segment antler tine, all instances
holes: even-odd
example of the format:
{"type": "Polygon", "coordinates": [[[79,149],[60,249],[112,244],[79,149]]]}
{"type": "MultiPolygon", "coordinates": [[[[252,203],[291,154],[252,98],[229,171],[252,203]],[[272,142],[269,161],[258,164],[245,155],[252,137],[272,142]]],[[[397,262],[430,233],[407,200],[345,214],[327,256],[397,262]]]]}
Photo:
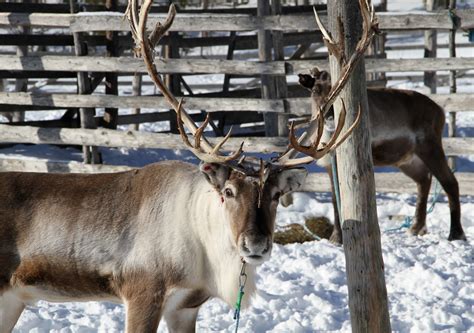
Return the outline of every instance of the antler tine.
{"type": "Polygon", "coordinates": [[[198,149],[200,148],[201,139],[204,131],[207,126],[209,123],[210,119],[210,115],[208,114],[207,114],[205,119],[201,126],[198,128],[194,136],[195,136],[195,148],[198,149]]]}
{"type": "Polygon", "coordinates": [[[315,150],[312,156],[315,159],[319,159],[325,155],[329,152],[333,150],[333,148],[332,148],[338,137],[343,128],[345,123],[346,111],[345,105],[342,99],[341,98],[342,105],[342,109],[339,115],[338,120],[337,126],[334,132],[329,141],[323,148],[315,150]]]}
{"type": "Polygon", "coordinates": [[[231,127],[225,137],[213,148],[212,153],[217,153],[220,149],[226,142],[230,137],[232,132],[233,127],[231,125],[231,127]]]}
{"type": "MultiPolygon", "coordinates": [[[[154,62],[153,50],[155,45],[171,26],[177,11],[172,3],[169,10],[164,24],[157,23],[149,37],[146,34],[146,25],[149,11],[151,7],[153,0],[143,0],[137,18],[138,6],[137,0],[129,0],[126,12],[126,16],[129,22],[131,31],[136,45],[135,50],[135,54],[141,56],[144,61],[149,75],[156,86],[160,90],[167,101],[177,113],[178,121],[178,128],[184,142],[195,155],[203,161],[211,163],[226,163],[236,159],[242,154],[243,141],[237,151],[229,155],[218,155],[218,151],[222,146],[223,143],[218,144],[216,149],[209,143],[203,134],[204,130],[209,122],[209,118],[198,128],[188,114],[182,107],[182,101],[178,102],[177,100],[161,79],[154,62]],[[183,123],[195,137],[195,145],[193,146],[189,141],[184,129],[183,123]]],[[[227,141],[228,137],[223,138],[223,142],[227,141]]]]}
{"type": "Polygon", "coordinates": [[[294,131],[294,122],[292,122],[289,133],[289,140],[292,147],[296,150],[306,155],[312,156],[313,152],[316,150],[319,145],[323,133],[324,127],[324,122],[322,112],[321,108],[315,120],[318,124],[318,128],[312,137],[316,137],[312,141],[309,146],[302,145],[296,137],[294,131]]]}
{"type": "Polygon", "coordinates": [[[329,33],[326,29],[322,23],[315,7],[313,7],[313,10],[316,22],[323,36],[326,40],[332,44],[335,44],[332,38],[329,33]]]}
{"type": "Polygon", "coordinates": [[[292,147],[299,152],[309,156],[313,156],[314,152],[317,151],[320,141],[321,143],[321,138],[323,134],[324,126],[324,119],[321,108],[318,114],[315,119],[318,124],[318,128],[314,135],[315,139],[311,142],[309,146],[304,146],[299,142],[301,141],[296,139],[294,128],[294,123],[291,123],[290,131],[289,136],[289,140],[292,147]]]}
{"type": "Polygon", "coordinates": [[[177,115],[177,122],[178,130],[180,134],[182,139],[187,146],[191,148],[194,148],[190,142],[186,134],[183,126],[182,115],[182,107],[183,99],[181,99],[178,106],[177,115]]]}

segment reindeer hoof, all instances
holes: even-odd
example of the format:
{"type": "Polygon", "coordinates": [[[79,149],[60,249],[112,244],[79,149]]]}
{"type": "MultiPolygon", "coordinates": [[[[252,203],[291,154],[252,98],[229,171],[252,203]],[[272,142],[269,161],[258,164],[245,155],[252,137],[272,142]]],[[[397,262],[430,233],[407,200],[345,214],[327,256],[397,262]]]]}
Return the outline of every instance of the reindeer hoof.
{"type": "Polygon", "coordinates": [[[335,245],[341,246],[342,244],[342,234],[337,232],[333,232],[330,237],[329,240],[329,241],[335,245]]]}
{"type": "Polygon", "coordinates": [[[448,238],[449,241],[458,240],[468,241],[463,231],[459,232],[455,232],[451,231],[448,238]]]}
{"type": "Polygon", "coordinates": [[[416,224],[414,225],[408,229],[408,233],[411,235],[416,236],[422,236],[426,234],[427,234],[428,231],[426,225],[424,226],[417,226],[416,224]]]}

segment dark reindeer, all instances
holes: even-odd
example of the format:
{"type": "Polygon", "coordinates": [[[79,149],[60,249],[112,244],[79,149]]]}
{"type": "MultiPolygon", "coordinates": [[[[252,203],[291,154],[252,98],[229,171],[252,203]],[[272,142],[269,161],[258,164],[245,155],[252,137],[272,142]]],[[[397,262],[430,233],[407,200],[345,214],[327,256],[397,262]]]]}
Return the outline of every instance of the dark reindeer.
{"type": "MultiPolygon", "coordinates": [[[[415,91],[383,88],[368,88],[367,92],[368,98],[373,164],[377,166],[392,166],[397,167],[406,175],[416,182],[418,194],[416,206],[415,221],[409,230],[412,235],[422,235],[427,232],[426,221],[426,215],[427,201],[431,184],[432,174],[436,177],[448,196],[451,215],[451,224],[448,240],[466,240],[460,220],[460,207],[458,182],[448,165],[442,145],[442,134],[445,121],[445,114],[443,109],[428,97],[415,91]]],[[[328,72],[313,69],[311,75],[305,74],[299,74],[299,83],[311,92],[312,109],[313,117],[319,108],[326,103],[331,87],[331,80],[328,72]]],[[[336,207],[333,182],[331,180],[335,220],[335,227],[330,240],[336,243],[342,243],[342,236],[339,215],[336,207]]],[[[330,164],[330,158],[327,156],[317,161],[318,165],[325,167],[332,180],[332,170],[330,164]]],[[[333,109],[326,113],[325,117],[329,118],[333,116],[333,109]]],[[[325,136],[330,134],[326,131],[325,136]]]]}

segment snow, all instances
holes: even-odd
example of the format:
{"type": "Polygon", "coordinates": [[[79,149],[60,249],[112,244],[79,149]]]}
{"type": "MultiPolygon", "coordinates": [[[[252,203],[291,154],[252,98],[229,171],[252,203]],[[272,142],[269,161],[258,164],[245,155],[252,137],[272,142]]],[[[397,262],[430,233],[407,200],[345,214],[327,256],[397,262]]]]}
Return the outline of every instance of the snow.
{"type": "MultiPolygon", "coordinates": [[[[466,195],[461,198],[462,222],[468,241],[448,241],[450,214],[446,199],[443,195],[427,218],[428,234],[422,237],[408,236],[405,229],[397,229],[403,222],[392,220],[391,216],[410,216],[414,215],[416,197],[412,195],[384,193],[376,195],[392,330],[402,332],[474,332],[474,198],[466,195]]],[[[323,240],[301,244],[275,245],[271,259],[258,268],[257,292],[250,308],[242,311],[239,332],[315,332],[326,331],[349,332],[350,327],[344,253],[342,248],[323,240]]],[[[104,302],[50,303],[41,301],[26,308],[13,331],[18,333],[67,332],[122,332],[125,326],[123,305],[104,302]]],[[[306,216],[325,216],[333,220],[333,210],[329,193],[308,194],[297,193],[293,205],[287,208],[279,207],[277,217],[278,228],[293,223],[302,223],[306,216]]],[[[189,152],[154,149],[101,149],[105,161],[109,164],[140,166],[165,159],[195,160],[189,152]]],[[[197,332],[234,332],[233,308],[214,298],[203,305],[199,313],[197,325],[197,332]]],[[[80,160],[81,156],[78,150],[41,145],[17,145],[0,150],[1,157],[38,157],[62,160],[80,160]]],[[[474,136],[474,112],[457,113],[458,136],[474,136]]],[[[422,44],[422,34],[414,33],[389,36],[388,44],[422,44]]],[[[422,8],[422,1],[398,0],[388,2],[389,10],[405,11],[422,8]]],[[[458,159],[458,171],[474,172],[474,156],[466,156],[458,159]]],[[[388,58],[410,57],[418,58],[424,55],[419,51],[388,51],[388,58]]],[[[223,75],[188,77],[195,83],[214,83],[222,81],[223,75]]],[[[389,82],[389,86],[399,88],[422,89],[421,84],[395,80],[389,82]]],[[[460,78],[458,92],[469,93],[474,92],[472,79],[460,78]]],[[[27,119],[56,118],[56,113],[30,112],[27,119]]],[[[141,130],[155,131],[163,129],[163,124],[145,124],[141,130]]],[[[460,48],[460,56],[473,57],[472,48],[460,48]]],[[[168,332],[164,320],[157,331],[163,333],[168,332]]],[[[63,86],[61,92],[74,91],[74,86],[63,86]]],[[[37,89],[44,92],[53,92],[48,85],[37,89]]],[[[439,87],[439,93],[449,93],[449,87],[439,87]]],[[[130,94],[130,88],[125,86],[120,95],[130,94]]],[[[459,33],[458,42],[464,42],[468,39],[459,33]]],[[[463,6],[474,5],[471,1],[460,1],[463,6]]],[[[445,41],[446,33],[440,33],[440,41],[445,41]]],[[[153,93],[153,88],[149,87],[143,94],[153,93]]],[[[446,56],[446,51],[442,49],[440,56],[446,56]]]]}

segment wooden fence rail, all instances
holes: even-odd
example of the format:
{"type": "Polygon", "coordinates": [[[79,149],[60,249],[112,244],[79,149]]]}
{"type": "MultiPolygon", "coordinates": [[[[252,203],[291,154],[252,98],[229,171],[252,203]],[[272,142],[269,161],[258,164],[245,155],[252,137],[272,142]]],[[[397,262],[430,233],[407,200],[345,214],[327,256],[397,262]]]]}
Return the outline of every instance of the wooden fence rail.
{"type": "MultiPolygon", "coordinates": [[[[166,74],[233,74],[254,76],[261,75],[289,75],[307,72],[312,68],[328,69],[328,62],[324,60],[314,60],[259,62],[253,61],[211,59],[165,59],[155,58],[158,72],[166,74]]],[[[127,57],[112,58],[92,56],[75,57],[71,56],[32,56],[20,57],[13,55],[0,55],[0,70],[9,71],[37,71],[104,72],[129,73],[147,73],[143,60],[127,57]]],[[[418,59],[366,59],[366,69],[367,73],[378,72],[420,71],[437,70],[469,70],[474,68],[474,58],[422,58],[418,59]]]]}
{"type": "MultiPolygon", "coordinates": [[[[85,164],[75,161],[54,161],[42,159],[38,159],[24,158],[20,159],[14,158],[0,158],[0,170],[5,171],[40,172],[65,173],[105,173],[125,171],[135,169],[129,166],[109,165],[95,165],[85,164]]],[[[416,185],[411,179],[401,173],[391,173],[381,172],[375,174],[376,188],[378,192],[410,193],[413,194],[417,193],[416,185]]],[[[310,173],[305,183],[299,191],[306,192],[326,192],[330,191],[329,177],[324,173],[310,173]]],[[[471,173],[455,173],[459,183],[461,195],[474,195],[474,178],[471,173]]]]}
{"type": "MultiPolygon", "coordinates": [[[[252,15],[238,14],[178,14],[170,31],[251,31],[260,29],[285,31],[294,30],[317,30],[313,15],[291,15],[256,17],[252,15]]],[[[0,25],[9,26],[15,25],[66,28],[70,28],[72,32],[111,31],[129,31],[128,23],[123,20],[123,13],[97,12],[90,12],[74,14],[22,13],[5,12],[0,14],[0,25]]],[[[450,30],[453,25],[447,10],[441,10],[436,12],[418,12],[404,13],[382,12],[378,13],[380,30],[388,30],[441,29],[450,30]]],[[[474,8],[455,11],[460,20],[460,29],[468,28],[474,25],[474,8]]],[[[153,14],[148,21],[149,29],[152,29],[156,21],[164,19],[165,14],[153,14]]],[[[322,16],[322,21],[326,24],[326,17],[322,16]]]]}
{"type": "MultiPolygon", "coordinates": [[[[58,128],[43,128],[28,126],[22,126],[0,125],[0,142],[46,144],[69,145],[90,145],[108,147],[149,148],[174,149],[187,149],[180,136],[176,134],[168,134],[132,131],[121,131],[105,129],[80,129],[58,128]]],[[[239,147],[244,140],[244,151],[252,153],[280,153],[285,151],[288,145],[288,139],[285,137],[247,137],[245,138],[230,138],[226,144],[226,149],[236,151],[239,147]]],[[[447,155],[474,155],[474,138],[456,138],[443,138],[443,145],[447,155]]],[[[210,142],[217,143],[220,139],[218,138],[210,138],[210,142]]]]}
{"type": "MultiPolygon", "coordinates": [[[[100,95],[54,94],[40,94],[17,92],[0,92],[0,104],[53,107],[72,108],[70,107],[119,108],[139,108],[162,109],[169,109],[169,105],[163,97],[159,96],[122,96],[100,95]]],[[[311,103],[309,97],[278,99],[267,100],[254,98],[212,98],[186,97],[185,101],[187,109],[192,110],[206,110],[207,112],[226,111],[231,111],[235,112],[242,111],[272,112],[281,113],[286,112],[298,116],[311,114],[311,103]]],[[[465,94],[459,93],[446,95],[434,94],[426,95],[442,106],[446,112],[455,112],[474,111],[474,96],[471,94],[465,94]]]]}

